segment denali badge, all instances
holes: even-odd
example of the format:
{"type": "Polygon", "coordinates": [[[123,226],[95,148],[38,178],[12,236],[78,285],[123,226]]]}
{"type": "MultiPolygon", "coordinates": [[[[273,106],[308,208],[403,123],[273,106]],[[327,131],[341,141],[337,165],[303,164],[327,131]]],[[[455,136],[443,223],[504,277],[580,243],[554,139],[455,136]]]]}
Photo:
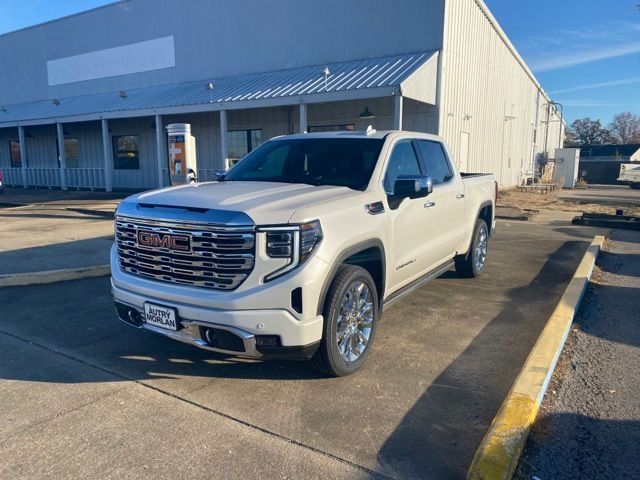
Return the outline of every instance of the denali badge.
{"type": "Polygon", "coordinates": [[[191,252],[191,239],[189,235],[181,234],[158,233],[144,230],[137,230],[137,241],[139,246],[148,247],[156,247],[165,248],[181,252],[191,252]]]}

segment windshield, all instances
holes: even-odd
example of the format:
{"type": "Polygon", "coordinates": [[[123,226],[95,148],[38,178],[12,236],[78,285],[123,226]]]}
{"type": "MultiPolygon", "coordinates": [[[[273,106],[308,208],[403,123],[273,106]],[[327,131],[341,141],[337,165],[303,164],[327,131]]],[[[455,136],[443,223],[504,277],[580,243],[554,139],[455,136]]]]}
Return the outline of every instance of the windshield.
{"type": "Polygon", "coordinates": [[[384,139],[356,138],[305,138],[303,139],[286,139],[269,141],[250,153],[228,172],[223,181],[248,181],[302,183],[320,186],[325,185],[342,186],[358,190],[364,190],[369,182],[383,144],[384,139]]]}

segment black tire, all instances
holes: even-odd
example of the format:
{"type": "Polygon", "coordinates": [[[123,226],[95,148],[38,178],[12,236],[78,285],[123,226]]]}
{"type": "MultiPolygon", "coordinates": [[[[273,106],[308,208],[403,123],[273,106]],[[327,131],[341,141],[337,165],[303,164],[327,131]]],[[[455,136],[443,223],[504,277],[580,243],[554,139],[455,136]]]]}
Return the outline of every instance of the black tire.
{"type": "Polygon", "coordinates": [[[471,244],[468,253],[455,258],[455,268],[458,275],[463,278],[475,278],[480,276],[483,272],[486,261],[486,254],[481,266],[478,263],[478,258],[479,254],[477,250],[482,234],[486,235],[487,243],[489,232],[486,223],[483,219],[477,219],[475,225],[471,244]]]}
{"type": "Polygon", "coordinates": [[[640,183],[633,183],[629,184],[630,188],[633,189],[640,189],[640,183]]]}
{"type": "Polygon", "coordinates": [[[358,370],[365,362],[373,346],[379,311],[378,295],[374,281],[368,271],[361,267],[350,265],[343,265],[339,269],[331,284],[324,303],[323,312],[324,321],[322,338],[319,349],[310,361],[314,368],[330,376],[338,377],[348,375],[358,370]],[[368,341],[364,350],[355,361],[347,361],[340,352],[336,338],[337,334],[339,312],[342,302],[352,284],[360,281],[364,282],[370,291],[373,307],[373,320],[368,341]]]}

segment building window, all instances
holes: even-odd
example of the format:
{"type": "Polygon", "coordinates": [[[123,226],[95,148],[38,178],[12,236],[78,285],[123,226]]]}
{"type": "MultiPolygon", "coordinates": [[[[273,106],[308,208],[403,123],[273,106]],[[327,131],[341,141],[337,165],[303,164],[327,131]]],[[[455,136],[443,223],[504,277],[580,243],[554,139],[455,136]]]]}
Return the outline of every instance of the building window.
{"type": "Polygon", "coordinates": [[[10,141],[9,143],[10,153],[10,157],[11,167],[16,168],[21,168],[21,162],[20,143],[17,141],[10,141]]]}
{"type": "Polygon", "coordinates": [[[309,133],[320,132],[346,131],[355,131],[355,124],[336,124],[334,125],[328,125],[308,126],[307,130],[309,133]]]}
{"type": "Polygon", "coordinates": [[[65,138],[64,141],[65,154],[66,168],[79,168],[79,142],[77,138],[65,138]]]}
{"type": "Polygon", "coordinates": [[[227,132],[227,142],[229,166],[230,167],[262,143],[262,129],[247,129],[245,130],[231,130],[227,132]]]}
{"type": "Polygon", "coordinates": [[[140,170],[139,155],[139,143],[138,136],[134,135],[113,136],[114,162],[114,170],[140,170]]]}

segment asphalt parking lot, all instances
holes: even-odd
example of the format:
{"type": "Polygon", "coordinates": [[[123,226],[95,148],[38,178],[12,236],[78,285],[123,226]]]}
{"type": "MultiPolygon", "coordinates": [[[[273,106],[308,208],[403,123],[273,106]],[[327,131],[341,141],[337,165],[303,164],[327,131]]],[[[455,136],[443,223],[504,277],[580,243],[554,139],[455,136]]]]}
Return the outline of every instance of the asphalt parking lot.
{"type": "Polygon", "coordinates": [[[323,378],[303,363],[261,362],[230,358],[194,349],[123,325],[115,319],[107,277],[36,286],[0,288],[0,432],[0,477],[72,477],[133,478],[156,476],[183,478],[357,478],[380,477],[413,478],[462,478],[486,430],[593,236],[602,232],[592,228],[571,226],[566,220],[532,222],[499,222],[484,277],[476,280],[458,279],[451,271],[385,310],[374,349],[364,369],[347,378],[323,378]]]}

